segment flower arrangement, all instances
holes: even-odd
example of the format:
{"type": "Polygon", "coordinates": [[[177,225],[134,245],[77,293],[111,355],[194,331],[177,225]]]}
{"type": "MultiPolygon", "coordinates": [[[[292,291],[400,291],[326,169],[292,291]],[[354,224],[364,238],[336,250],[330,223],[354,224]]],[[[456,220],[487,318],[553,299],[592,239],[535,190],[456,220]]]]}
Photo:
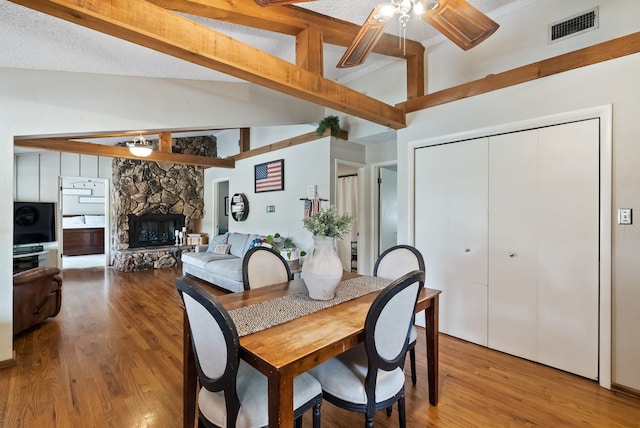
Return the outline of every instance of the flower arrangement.
{"type": "Polygon", "coordinates": [[[309,217],[303,218],[304,228],[310,231],[314,236],[336,238],[340,239],[342,236],[350,231],[353,218],[351,215],[347,214],[340,215],[334,205],[327,208],[323,208],[317,213],[309,217]]]}

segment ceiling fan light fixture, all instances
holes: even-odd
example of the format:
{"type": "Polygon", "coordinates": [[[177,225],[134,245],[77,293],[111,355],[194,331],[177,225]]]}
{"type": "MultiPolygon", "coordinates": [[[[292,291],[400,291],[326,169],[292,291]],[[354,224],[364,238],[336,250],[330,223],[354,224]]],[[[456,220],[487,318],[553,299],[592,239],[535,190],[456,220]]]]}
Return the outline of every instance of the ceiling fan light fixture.
{"type": "Polygon", "coordinates": [[[439,0],[415,0],[412,11],[416,15],[421,16],[429,10],[433,10],[439,7],[439,0]]]}
{"type": "Polygon", "coordinates": [[[395,15],[396,14],[397,6],[393,4],[390,3],[385,5],[380,8],[379,12],[376,16],[376,19],[380,22],[389,18],[395,15]]]}
{"type": "Polygon", "coordinates": [[[128,146],[130,152],[135,156],[140,157],[147,157],[152,153],[153,149],[150,143],[140,134],[137,138],[136,136],[133,141],[127,143],[127,148],[128,146]]]}

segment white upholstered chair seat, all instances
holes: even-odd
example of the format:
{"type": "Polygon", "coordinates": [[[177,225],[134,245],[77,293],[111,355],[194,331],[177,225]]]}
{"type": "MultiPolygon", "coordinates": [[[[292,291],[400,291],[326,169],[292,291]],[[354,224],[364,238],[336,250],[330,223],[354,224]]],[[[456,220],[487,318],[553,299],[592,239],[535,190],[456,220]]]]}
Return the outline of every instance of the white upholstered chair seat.
{"type": "MultiPolygon", "coordinates": [[[[364,344],[359,345],[324,363],[309,370],[310,374],[314,376],[320,383],[324,392],[344,401],[365,405],[367,401],[364,382],[368,369],[367,356],[364,344]]],[[[405,376],[401,368],[397,368],[391,371],[379,370],[376,385],[376,401],[382,401],[392,398],[404,386],[405,376]]]]}
{"type": "MultiPolygon", "coordinates": [[[[268,382],[265,376],[242,360],[241,359],[236,380],[237,393],[241,406],[239,410],[236,426],[238,428],[256,428],[268,426],[268,382]]],[[[198,403],[200,412],[211,422],[220,427],[226,427],[226,407],[223,392],[212,392],[202,387],[199,392],[198,403]]],[[[294,378],[294,408],[298,408],[322,392],[320,385],[310,374],[304,373],[294,378]]]]}

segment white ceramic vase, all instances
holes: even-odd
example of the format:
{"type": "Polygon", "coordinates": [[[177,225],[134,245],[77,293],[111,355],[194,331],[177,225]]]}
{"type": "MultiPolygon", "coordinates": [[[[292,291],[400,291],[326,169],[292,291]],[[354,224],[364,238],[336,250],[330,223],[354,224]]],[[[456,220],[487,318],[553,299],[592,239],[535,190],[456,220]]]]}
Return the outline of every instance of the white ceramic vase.
{"type": "Polygon", "coordinates": [[[335,250],[334,243],[334,238],[314,236],[314,244],[309,251],[305,261],[302,267],[302,276],[309,292],[309,298],[317,300],[329,300],[335,297],[335,291],[342,277],[343,271],[341,262],[335,250]]]}

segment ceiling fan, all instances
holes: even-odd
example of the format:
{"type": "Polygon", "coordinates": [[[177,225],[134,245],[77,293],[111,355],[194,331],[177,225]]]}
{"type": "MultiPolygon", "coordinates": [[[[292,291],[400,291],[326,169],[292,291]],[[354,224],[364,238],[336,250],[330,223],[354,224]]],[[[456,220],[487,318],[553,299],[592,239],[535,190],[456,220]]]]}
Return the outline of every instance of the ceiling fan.
{"type": "MultiPolygon", "coordinates": [[[[387,0],[388,2],[375,7],[336,66],[342,68],[357,66],[363,63],[384,32],[385,27],[393,18],[397,16],[402,29],[402,40],[404,40],[404,31],[412,13],[419,16],[464,50],[470,49],[483,41],[496,31],[499,25],[489,17],[472,6],[465,0],[387,0]]],[[[292,4],[312,0],[254,0],[258,5],[262,6],[292,4]]]]}

